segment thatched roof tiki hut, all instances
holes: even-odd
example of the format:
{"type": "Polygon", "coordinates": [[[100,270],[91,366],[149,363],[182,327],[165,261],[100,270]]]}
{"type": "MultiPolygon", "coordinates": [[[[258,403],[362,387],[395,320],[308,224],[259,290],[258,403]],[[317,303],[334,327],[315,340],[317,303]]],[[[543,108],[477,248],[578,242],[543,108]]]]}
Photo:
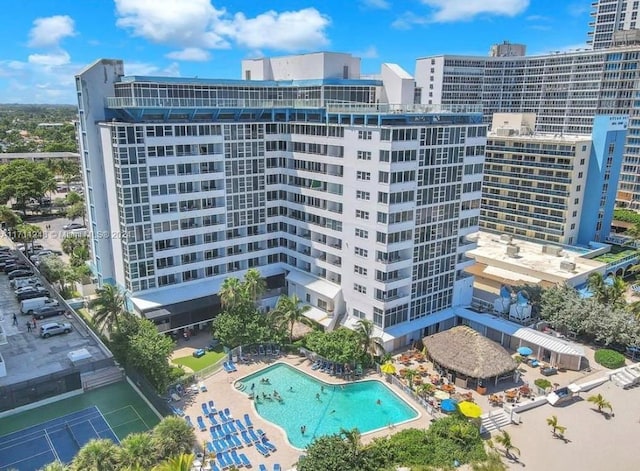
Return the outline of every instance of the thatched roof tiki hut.
{"type": "Polygon", "coordinates": [[[456,383],[460,385],[460,380],[467,382],[466,387],[485,386],[492,378],[496,384],[499,378],[508,375],[516,370],[517,364],[508,352],[500,345],[467,326],[459,326],[424,338],[423,343],[429,356],[434,363],[447,370],[455,379],[456,383]]]}

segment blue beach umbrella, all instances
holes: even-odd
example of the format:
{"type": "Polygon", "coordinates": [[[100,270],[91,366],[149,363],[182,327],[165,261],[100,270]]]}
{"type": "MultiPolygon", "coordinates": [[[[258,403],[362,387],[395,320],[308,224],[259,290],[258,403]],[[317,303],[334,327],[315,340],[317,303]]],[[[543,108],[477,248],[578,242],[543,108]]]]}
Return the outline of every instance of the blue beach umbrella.
{"type": "Polygon", "coordinates": [[[457,403],[455,400],[451,399],[446,399],[441,402],[440,406],[442,411],[443,412],[447,413],[456,411],[457,407],[457,403]]]}
{"type": "Polygon", "coordinates": [[[526,346],[523,346],[517,349],[518,354],[522,355],[523,356],[528,356],[532,354],[533,353],[532,349],[526,346]]]}

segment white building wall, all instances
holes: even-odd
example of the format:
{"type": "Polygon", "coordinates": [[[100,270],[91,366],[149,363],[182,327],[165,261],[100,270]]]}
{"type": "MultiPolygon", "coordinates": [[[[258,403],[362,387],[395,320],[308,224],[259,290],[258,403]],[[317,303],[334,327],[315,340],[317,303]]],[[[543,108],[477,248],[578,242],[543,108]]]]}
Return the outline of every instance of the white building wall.
{"type": "Polygon", "coordinates": [[[246,60],[242,61],[242,78],[246,79],[246,72],[250,70],[251,80],[304,80],[330,78],[346,79],[356,79],[360,77],[360,59],[349,54],[323,52],[271,58],[265,58],[246,60]]]}
{"type": "Polygon", "coordinates": [[[392,104],[411,103],[413,102],[415,87],[415,82],[412,76],[395,64],[385,64],[382,65],[382,76],[387,102],[392,104]]]}

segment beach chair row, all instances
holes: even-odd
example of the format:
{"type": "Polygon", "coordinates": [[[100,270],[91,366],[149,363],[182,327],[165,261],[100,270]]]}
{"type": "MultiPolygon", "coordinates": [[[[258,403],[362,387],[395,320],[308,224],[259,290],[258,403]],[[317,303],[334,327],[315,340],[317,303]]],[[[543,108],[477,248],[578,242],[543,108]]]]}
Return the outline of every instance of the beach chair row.
{"type": "MultiPolygon", "coordinates": [[[[281,471],[281,465],[277,463],[273,465],[273,471],[281,471]]],[[[260,464],[259,467],[259,471],[268,471],[267,467],[263,464],[260,464]]]]}
{"type": "Polygon", "coordinates": [[[235,365],[232,361],[226,361],[223,363],[223,367],[227,373],[230,373],[238,371],[235,365]]]}
{"type": "Polygon", "coordinates": [[[311,365],[312,370],[314,370],[333,375],[340,376],[344,375],[344,370],[342,365],[326,361],[321,360],[317,360],[311,365]]]}
{"type": "Polygon", "coordinates": [[[216,453],[216,462],[212,468],[212,471],[217,471],[228,469],[234,467],[238,468],[245,467],[249,468],[253,466],[247,456],[243,453],[238,454],[237,450],[233,450],[230,452],[224,452],[216,453]]]}

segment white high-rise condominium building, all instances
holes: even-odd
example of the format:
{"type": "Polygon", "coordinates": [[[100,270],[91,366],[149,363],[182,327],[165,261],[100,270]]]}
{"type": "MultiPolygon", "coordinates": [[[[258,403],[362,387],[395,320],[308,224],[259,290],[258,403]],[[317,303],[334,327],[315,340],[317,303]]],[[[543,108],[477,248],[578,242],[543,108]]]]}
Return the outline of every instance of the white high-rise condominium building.
{"type": "Polygon", "coordinates": [[[430,315],[471,301],[472,279],[462,271],[473,262],[463,254],[475,244],[465,237],[477,230],[486,132],[478,107],[439,107],[414,104],[414,79],[397,65],[384,63],[379,77],[360,78],[360,60],[347,54],[321,53],[243,61],[241,80],[125,76],[122,61],[101,59],[76,76],[79,106],[81,151],[86,181],[95,270],[102,283],[114,283],[126,290],[133,309],[167,330],[207,322],[218,310],[217,292],[226,277],[243,275],[248,268],[258,268],[272,289],[285,288],[312,306],[309,315],[329,328],[364,318],[372,320],[389,349],[418,338],[430,324],[430,315]]]}
{"type": "Polygon", "coordinates": [[[637,15],[640,9],[640,2],[636,0],[597,0],[592,3],[592,10],[591,15],[593,19],[589,24],[590,29],[588,43],[592,45],[593,49],[598,49],[607,48],[614,45],[630,41],[637,42],[639,37],[640,20],[637,15]]]}
{"type": "Polygon", "coordinates": [[[416,94],[424,104],[439,103],[443,106],[462,105],[481,105],[485,119],[489,123],[493,114],[498,112],[521,113],[535,113],[537,117],[535,131],[555,134],[591,134],[595,115],[627,115],[629,120],[617,197],[618,201],[634,207],[640,207],[640,101],[635,99],[640,93],[640,46],[627,46],[605,49],[589,50],[534,56],[508,57],[491,57],[442,55],[417,59],[415,76],[418,89],[416,94]]]}

